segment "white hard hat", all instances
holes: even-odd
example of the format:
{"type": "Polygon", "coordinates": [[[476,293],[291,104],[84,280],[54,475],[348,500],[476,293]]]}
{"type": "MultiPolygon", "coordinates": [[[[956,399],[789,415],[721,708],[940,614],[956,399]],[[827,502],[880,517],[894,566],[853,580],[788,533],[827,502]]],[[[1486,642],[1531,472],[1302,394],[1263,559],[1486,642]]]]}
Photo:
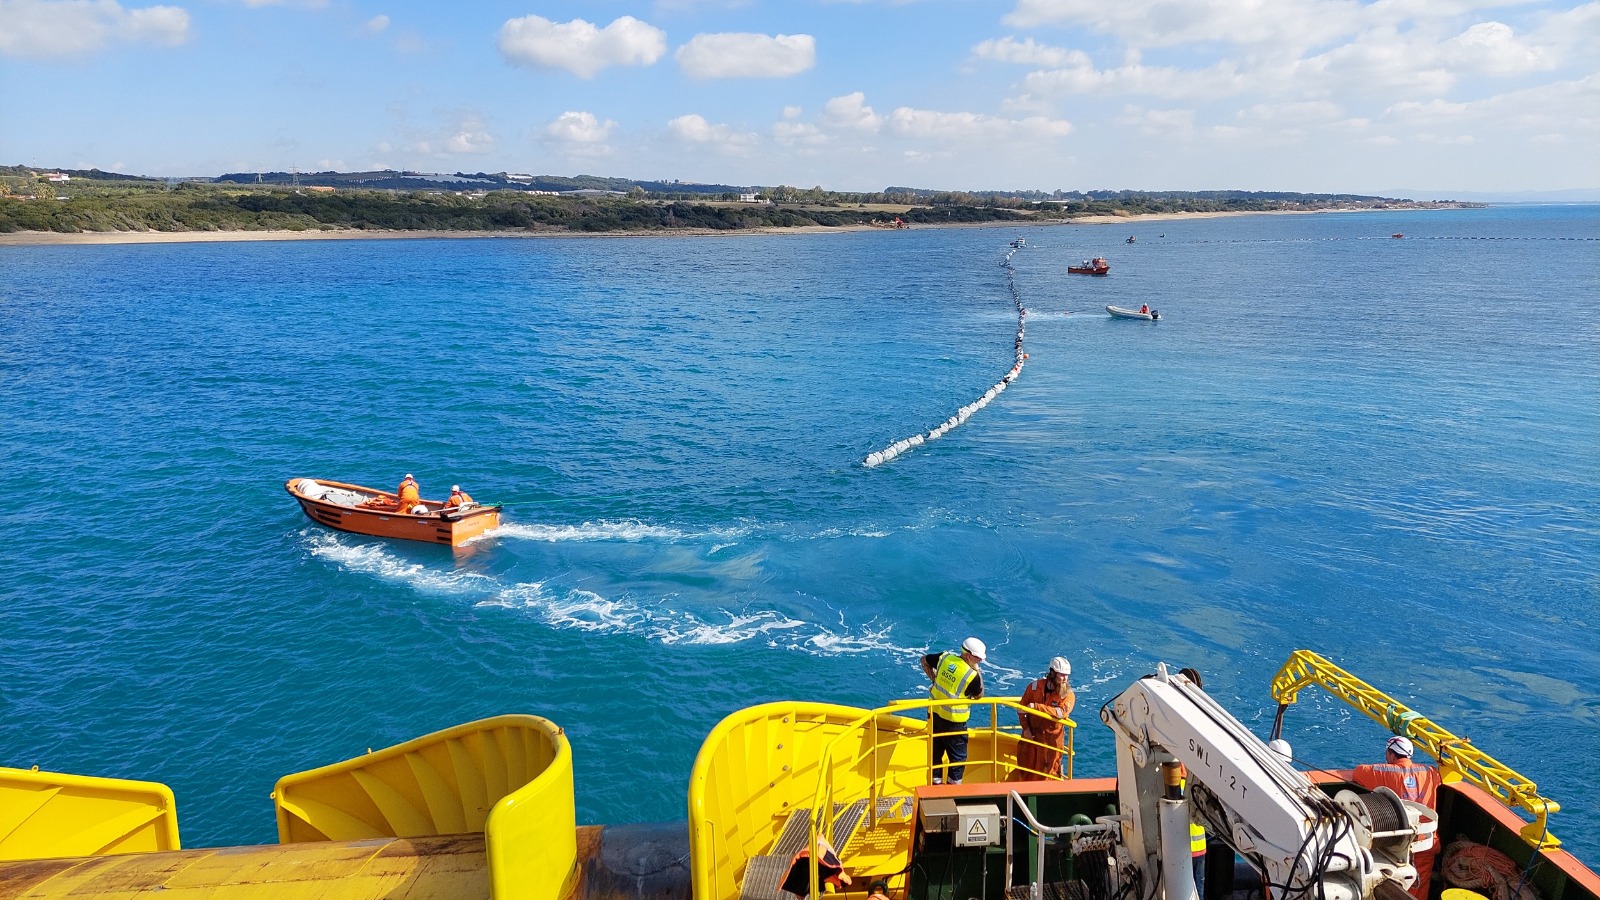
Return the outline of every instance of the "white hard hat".
{"type": "Polygon", "coordinates": [[[459,484],[454,484],[456,485],[452,485],[451,490],[452,492],[456,492],[461,490],[459,484]]]}
{"type": "Polygon", "coordinates": [[[413,475],[410,473],[406,473],[403,480],[413,480],[413,475]]]}
{"type": "Polygon", "coordinates": [[[986,658],[986,646],[983,641],[975,637],[969,637],[963,642],[962,647],[963,651],[970,654],[981,661],[986,658]]]}
{"type": "Polygon", "coordinates": [[[1071,667],[1069,661],[1064,657],[1057,656],[1051,659],[1049,665],[1049,671],[1064,675],[1071,675],[1071,667]]]}

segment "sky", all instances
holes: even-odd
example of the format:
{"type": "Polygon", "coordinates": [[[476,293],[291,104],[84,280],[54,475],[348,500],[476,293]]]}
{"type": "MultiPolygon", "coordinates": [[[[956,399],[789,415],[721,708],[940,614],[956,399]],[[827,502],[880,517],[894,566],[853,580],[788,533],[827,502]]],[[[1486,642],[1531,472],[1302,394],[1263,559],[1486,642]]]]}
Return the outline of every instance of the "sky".
{"type": "Polygon", "coordinates": [[[0,163],[183,177],[243,171],[402,170],[573,174],[872,192],[893,185],[957,190],[1232,189],[1434,195],[1600,189],[1600,0],[718,0],[440,2],[377,0],[0,0],[0,163]]]}

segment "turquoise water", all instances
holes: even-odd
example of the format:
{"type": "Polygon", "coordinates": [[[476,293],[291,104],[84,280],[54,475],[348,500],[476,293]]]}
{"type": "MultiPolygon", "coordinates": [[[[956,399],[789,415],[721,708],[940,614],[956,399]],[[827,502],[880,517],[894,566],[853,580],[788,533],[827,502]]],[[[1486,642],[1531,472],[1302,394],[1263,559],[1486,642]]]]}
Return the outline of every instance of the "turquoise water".
{"type": "MultiPolygon", "coordinates": [[[[683,820],[687,777],[702,736],[730,710],[791,696],[869,705],[922,690],[915,656],[977,634],[990,644],[989,687],[1014,694],[1057,653],[1071,658],[1079,694],[1079,774],[1111,774],[1111,746],[1096,708],[1160,660],[1201,669],[1212,692],[1264,734],[1273,715],[1266,683],[1293,648],[1315,648],[1503,758],[1564,804],[1552,829],[1593,866],[1600,857],[1600,796],[1588,762],[1600,744],[1600,520],[1600,208],[1589,206],[1239,218],[1092,226],[688,238],[503,239],[0,248],[0,479],[10,540],[0,552],[1,764],[164,781],[176,790],[186,845],[272,841],[274,780],[482,715],[528,711],[562,723],[575,745],[581,821],[683,820]],[[337,534],[311,525],[281,488],[287,477],[314,476],[390,487],[409,470],[433,498],[458,481],[481,500],[506,502],[506,527],[465,552],[337,534]],[[873,470],[864,455],[942,422],[1010,368],[1018,319],[1000,259],[1019,233],[1029,245],[1013,257],[1030,358],[1017,383],[952,433],[873,470]],[[1157,307],[1160,323],[1109,320],[1104,305],[1157,307]],[[1064,266],[1103,253],[1110,278],[1067,277],[1064,266]]],[[[1300,758],[1341,768],[1379,755],[1384,731],[1309,690],[1287,721],[1300,758]]]]}

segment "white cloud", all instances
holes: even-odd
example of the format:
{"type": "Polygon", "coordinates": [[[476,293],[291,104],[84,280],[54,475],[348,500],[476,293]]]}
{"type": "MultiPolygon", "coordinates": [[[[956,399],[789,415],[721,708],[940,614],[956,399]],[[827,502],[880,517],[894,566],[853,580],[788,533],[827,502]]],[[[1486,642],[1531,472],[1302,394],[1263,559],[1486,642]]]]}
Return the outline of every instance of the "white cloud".
{"type": "Polygon", "coordinates": [[[178,46],[189,40],[190,14],[182,7],[160,6],[126,9],[114,0],[0,0],[0,56],[39,59],[81,57],[100,50],[112,42],[146,43],[158,46],[178,46]]]}
{"type": "MultiPolygon", "coordinates": [[[[1071,133],[1072,125],[1068,121],[1041,116],[1011,119],[963,111],[952,112],[901,107],[882,117],[865,104],[864,93],[859,91],[826,101],[820,122],[825,126],[839,131],[882,132],[913,139],[958,140],[1017,136],[1038,139],[1061,137],[1071,133]]],[[[810,133],[796,130],[785,135],[792,138],[811,137],[810,133]]]]}
{"type": "Polygon", "coordinates": [[[565,70],[588,79],[607,67],[622,65],[649,66],[666,53],[666,32],[630,16],[620,17],[602,29],[580,18],[566,23],[556,23],[535,14],[506,21],[499,34],[498,45],[501,54],[513,64],[537,68],[565,70]]]}
{"type": "Polygon", "coordinates": [[[1338,120],[1344,113],[1339,104],[1323,100],[1274,103],[1259,103],[1238,111],[1235,116],[1240,120],[1263,125],[1303,125],[1328,123],[1338,120]]]}
{"type": "Polygon", "coordinates": [[[1020,42],[1008,36],[1003,38],[986,40],[974,46],[972,52],[975,57],[996,62],[1030,65],[1048,68],[1059,68],[1071,66],[1091,66],[1092,62],[1086,53],[1080,50],[1060,48],[1035,43],[1032,37],[1020,42]]]}
{"type": "Polygon", "coordinates": [[[697,114],[688,114],[672,119],[667,123],[669,133],[682,142],[699,145],[705,145],[724,152],[744,152],[759,144],[759,135],[747,132],[739,132],[725,124],[714,124],[697,114]]]}
{"type": "Polygon", "coordinates": [[[979,113],[935,111],[901,107],[894,110],[886,119],[887,130],[894,134],[912,138],[941,140],[998,139],[1020,136],[1038,139],[1061,137],[1071,134],[1072,128],[1070,122],[1038,116],[1017,120],[1011,120],[979,113]]]}
{"type": "Polygon", "coordinates": [[[754,33],[698,34],[676,52],[675,57],[683,71],[692,78],[703,79],[728,78],[773,78],[788,77],[811,69],[815,63],[815,41],[812,35],[769,35],[754,33]]]}
{"type": "Polygon", "coordinates": [[[1304,48],[1353,32],[1361,24],[1362,6],[1352,0],[1218,0],[1184,3],[1167,0],[1120,0],[1114,4],[1097,0],[1018,0],[1015,9],[1002,20],[1012,27],[1025,28],[1059,24],[1081,26],[1118,37],[1139,47],[1168,46],[1198,42],[1244,45],[1268,45],[1304,48]]]}
{"type": "Polygon", "coordinates": [[[864,92],[857,92],[830,99],[824,104],[823,117],[824,123],[834,127],[867,131],[876,131],[882,124],[881,118],[868,106],[864,104],[864,92]]]}
{"type": "Polygon", "coordinates": [[[828,143],[828,137],[814,124],[789,121],[781,121],[774,124],[772,130],[774,140],[783,146],[818,147],[828,143]]]}
{"type": "Polygon", "coordinates": [[[363,31],[368,34],[373,35],[379,34],[385,31],[391,23],[390,16],[380,14],[369,19],[363,25],[363,31]]]}
{"type": "Polygon", "coordinates": [[[444,142],[444,151],[453,154],[479,154],[492,152],[495,147],[494,138],[487,131],[483,123],[476,119],[468,119],[444,142]]]}
{"type": "Polygon", "coordinates": [[[1130,125],[1138,128],[1147,135],[1171,136],[1192,134],[1196,129],[1196,112],[1191,109],[1148,109],[1128,108],[1117,120],[1119,124],[1130,125]]]}
{"type": "MultiPolygon", "coordinates": [[[[405,126],[411,140],[404,148],[410,153],[431,156],[443,156],[491,153],[495,148],[495,142],[480,114],[470,111],[458,110],[453,112],[443,111],[446,115],[454,115],[455,123],[435,128],[420,128],[405,126]]],[[[389,144],[379,145],[380,152],[388,152],[389,144]]]]}
{"type": "Polygon", "coordinates": [[[1513,75],[1553,68],[1555,64],[1554,53],[1518,38],[1511,27],[1499,22],[1483,22],[1475,25],[1443,44],[1440,49],[1445,62],[1456,68],[1491,75],[1513,75]]]}
{"type": "Polygon", "coordinates": [[[600,121],[594,114],[586,111],[567,111],[545,127],[545,133],[550,140],[560,145],[569,155],[588,156],[608,156],[612,151],[607,141],[617,124],[611,120],[600,121]]]}
{"type": "Polygon", "coordinates": [[[1231,61],[1224,60],[1206,69],[1192,70],[1136,64],[1100,70],[1090,63],[1029,73],[1022,81],[1026,94],[1035,96],[1143,94],[1172,99],[1201,99],[1235,94],[1249,86],[1231,61]]]}

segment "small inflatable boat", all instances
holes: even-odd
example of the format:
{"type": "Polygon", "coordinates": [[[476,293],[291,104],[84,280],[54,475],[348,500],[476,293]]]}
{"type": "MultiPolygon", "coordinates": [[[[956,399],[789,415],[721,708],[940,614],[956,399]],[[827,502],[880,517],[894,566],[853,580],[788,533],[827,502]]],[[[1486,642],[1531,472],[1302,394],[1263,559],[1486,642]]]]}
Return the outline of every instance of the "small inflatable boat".
{"type": "Polygon", "coordinates": [[[1159,311],[1153,310],[1145,312],[1108,305],[1105,310],[1114,318],[1122,318],[1139,319],[1149,321],[1154,321],[1160,318],[1159,311]]]}

